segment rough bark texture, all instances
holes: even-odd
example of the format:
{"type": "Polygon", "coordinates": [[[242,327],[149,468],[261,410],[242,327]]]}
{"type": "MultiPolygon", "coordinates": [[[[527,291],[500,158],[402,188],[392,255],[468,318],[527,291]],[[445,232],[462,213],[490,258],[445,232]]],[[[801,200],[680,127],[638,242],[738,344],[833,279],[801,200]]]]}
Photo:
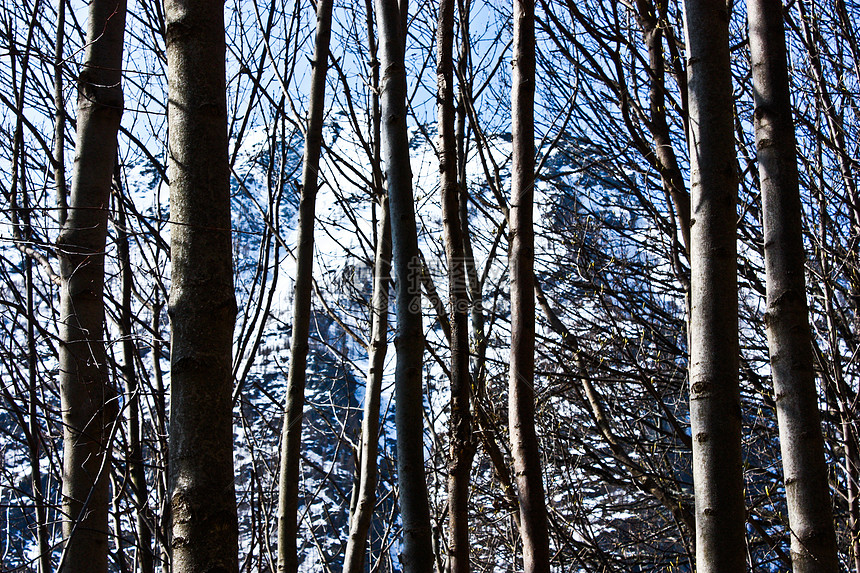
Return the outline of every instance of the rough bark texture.
{"type": "Polygon", "coordinates": [[[172,280],[168,311],[171,321],[171,396],[169,462],[169,488],[173,569],[177,573],[238,572],[238,539],[232,451],[231,356],[236,307],[232,272],[230,190],[226,118],[225,43],[223,3],[198,0],[167,0],[165,4],[168,81],[169,164],[172,280]]]}
{"type": "Polygon", "coordinates": [[[737,175],[734,143],[732,93],[728,39],[729,14],[724,0],[687,0],[686,9],[690,119],[689,142],[691,165],[692,213],[691,230],[690,407],[693,444],[693,468],[696,511],[697,569],[700,573],[737,573],[746,569],[745,518],[741,450],[741,417],[738,378],[739,357],[736,228],[737,175]]]}
{"type": "Polygon", "coordinates": [[[125,0],[94,0],[89,7],[86,56],[78,81],[78,104],[76,152],[68,215],[57,242],[62,280],[60,299],[60,380],[64,435],[63,472],[63,535],[65,546],[60,570],[65,572],[84,571],[98,573],[107,570],[108,536],[108,455],[110,428],[117,414],[114,388],[109,384],[104,339],[104,259],[111,182],[116,158],[116,139],[123,108],[121,74],[126,5],[125,0]]]}
{"type": "Polygon", "coordinates": [[[451,357],[450,374],[451,390],[449,432],[448,486],[448,537],[449,569],[450,573],[466,573],[470,570],[468,517],[469,479],[475,449],[472,437],[470,404],[471,390],[469,335],[469,302],[467,294],[465,251],[460,218],[460,186],[458,182],[457,142],[455,128],[453,45],[454,39],[454,0],[440,0],[437,33],[437,63],[438,153],[440,176],[440,189],[446,254],[448,263],[448,277],[451,357]]]}
{"type": "Polygon", "coordinates": [[[318,0],[317,5],[317,22],[313,70],[309,99],[308,122],[304,149],[297,249],[297,265],[294,297],[290,361],[287,386],[287,401],[282,430],[278,514],[278,572],[296,573],[298,567],[297,545],[299,465],[301,453],[301,435],[306,377],[309,330],[312,311],[312,281],[315,207],[325,104],[325,85],[328,66],[329,43],[331,34],[332,0],[318,0]]]}
{"type": "Polygon", "coordinates": [[[381,64],[382,155],[388,187],[392,232],[393,265],[396,290],[396,317],[395,420],[397,436],[397,466],[403,538],[402,566],[405,573],[428,573],[432,571],[434,560],[423,452],[424,448],[422,375],[424,340],[421,309],[421,260],[418,251],[407,127],[406,100],[406,75],[404,62],[405,30],[405,2],[394,0],[375,0],[376,19],[379,32],[381,64]]]}
{"type": "Polygon", "coordinates": [[[511,185],[510,219],[511,233],[509,263],[511,279],[511,348],[509,378],[509,427],[512,453],[518,491],[523,549],[524,572],[529,573],[549,572],[549,557],[546,506],[535,421],[534,361],[535,333],[533,198],[535,174],[534,123],[535,62],[534,3],[530,0],[513,0],[514,35],[512,85],[512,139],[513,153],[511,185]]]}
{"type": "Polygon", "coordinates": [[[781,0],[747,0],[749,33],[755,103],[755,131],[763,207],[767,297],[766,323],[776,404],[791,537],[792,562],[794,573],[837,572],[839,566],[818,405],[806,295],[803,241],[794,126],[792,118],[781,0]]]}

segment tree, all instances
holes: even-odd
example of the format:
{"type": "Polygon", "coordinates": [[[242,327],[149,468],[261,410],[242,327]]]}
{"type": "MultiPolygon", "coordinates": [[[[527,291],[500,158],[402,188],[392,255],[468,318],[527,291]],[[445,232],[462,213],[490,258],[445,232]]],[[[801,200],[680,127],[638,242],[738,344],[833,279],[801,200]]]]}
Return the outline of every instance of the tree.
{"type": "Polygon", "coordinates": [[[215,571],[238,572],[238,535],[232,447],[232,342],[236,308],[233,281],[225,71],[225,37],[223,4],[193,0],[168,0],[165,4],[168,88],[171,284],[168,312],[171,320],[171,382],[169,462],[169,493],[173,570],[179,572],[215,571]]]}
{"type": "Polygon", "coordinates": [[[733,127],[732,88],[729,60],[728,24],[730,15],[726,4],[720,0],[692,0],[685,3],[687,28],[689,107],[689,144],[692,199],[690,355],[689,366],[690,403],[696,519],[696,567],[701,573],[736,572],[746,569],[744,493],[741,454],[741,418],[738,373],[739,358],[736,223],[737,178],[733,127]]]}
{"type": "Polygon", "coordinates": [[[377,468],[381,393],[388,343],[389,290],[391,283],[391,224],[388,195],[383,188],[381,168],[380,145],[381,116],[379,106],[379,66],[376,43],[373,27],[373,13],[371,0],[365,0],[368,48],[371,58],[371,98],[372,146],[369,151],[372,170],[372,200],[379,200],[379,218],[373,270],[373,288],[371,297],[370,340],[368,347],[368,364],[360,441],[356,459],[358,482],[354,487],[343,573],[361,573],[364,569],[365,548],[375,506],[378,475],[377,468]]]}
{"type": "Polygon", "coordinates": [[[299,211],[299,226],[290,361],[287,386],[287,400],[283,422],[278,513],[278,571],[293,573],[298,570],[298,558],[296,552],[299,476],[299,464],[301,452],[301,436],[310,322],[312,311],[312,273],[313,269],[315,204],[318,187],[318,176],[322,139],[322,130],[325,107],[325,88],[331,31],[332,0],[320,0],[317,4],[317,25],[309,108],[301,180],[301,195],[299,211]]]}
{"type": "Polygon", "coordinates": [[[104,261],[110,192],[117,152],[117,133],[123,109],[123,97],[121,85],[126,4],[124,0],[98,0],[89,6],[85,62],[78,79],[78,108],[75,162],[67,217],[57,242],[62,281],[60,296],[60,381],[63,418],[63,536],[65,545],[58,569],[65,572],[90,571],[97,573],[107,571],[109,484],[109,454],[112,431],[117,413],[116,392],[109,379],[104,337],[104,261]]]}
{"type": "Polygon", "coordinates": [[[395,339],[396,355],[395,386],[397,446],[397,473],[400,492],[400,514],[402,522],[403,550],[401,559],[405,573],[429,572],[433,570],[433,555],[428,497],[424,466],[423,396],[422,379],[424,339],[421,308],[421,277],[422,267],[418,249],[407,130],[405,48],[406,1],[399,4],[397,0],[376,0],[375,5],[381,64],[380,102],[383,121],[381,130],[382,154],[387,182],[391,222],[396,314],[397,325],[395,339]]]}
{"type": "Polygon", "coordinates": [[[780,444],[790,525],[793,569],[798,573],[839,570],[828,480],[828,469],[825,462],[806,298],[804,254],[796,152],[796,144],[789,91],[788,63],[786,54],[781,2],[777,0],[747,0],[753,85],[756,101],[754,120],[762,197],[768,307],[765,315],[770,351],[770,358],[780,433],[780,444]]]}
{"type": "Polygon", "coordinates": [[[514,38],[511,108],[512,120],[512,152],[510,217],[511,339],[508,398],[510,440],[518,492],[523,550],[524,570],[529,573],[548,572],[550,560],[545,499],[538,441],[535,424],[535,357],[534,242],[533,217],[535,176],[534,121],[535,61],[534,5],[533,0],[513,0],[514,38]]]}
{"type": "Polygon", "coordinates": [[[458,159],[455,128],[453,43],[454,39],[454,0],[440,0],[437,33],[437,97],[439,141],[438,146],[441,200],[448,272],[451,360],[450,372],[451,390],[449,432],[448,507],[449,521],[448,530],[450,566],[451,573],[469,573],[470,567],[468,508],[470,473],[474,451],[471,427],[471,388],[469,338],[469,307],[466,278],[466,260],[460,214],[460,185],[458,181],[458,159]]]}

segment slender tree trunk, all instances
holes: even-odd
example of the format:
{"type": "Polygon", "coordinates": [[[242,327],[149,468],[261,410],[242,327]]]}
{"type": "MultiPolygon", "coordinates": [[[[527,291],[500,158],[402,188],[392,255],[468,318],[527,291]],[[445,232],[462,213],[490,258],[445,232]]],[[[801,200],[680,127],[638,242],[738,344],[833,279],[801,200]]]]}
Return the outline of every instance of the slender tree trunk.
{"type": "Polygon", "coordinates": [[[60,299],[60,381],[64,434],[63,486],[63,537],[66,543],[61,569],[65,572],[83,571],[95,573],[106,571],[108,550],[109,473],[105,459],[109,452],[110,429],[117,412],[114,388],[109,384],[104,339],[104,263],[110,190],[117,150],[117,133],[123,108],[121,74],[126,6],[125,0],[94,0],[89,8],[85,62],[79,77],[76,153],[68,215],[57,242],[62,280],[60,299]]]}
{"type": "Polygon", "coordinates": [[[448,547],[451,573],[468,573],[470,569],[469,554],[468,507],[470,472],[475,449],[472,439],[470,401],[471,385],[469,366],[469,303],[467,294],[465,253],[460,218],[460,187],[458,183],[457,143],[455,128],[453,44],[455,0],[440,0],[437,30],[437,101],[438,113],[440,189],[446,252],[448,267],[451,362],[450,370],[451,392],[450,402],[448,480],[448,512],[449,516],[448,547]]]}
{"type": "Polygon", "coordinates": [[[405,3],[394,0],[375,0],[376,19],[379,32],[381,64],[382,155],[385,165],[390,205],[397,327],[395,338],[396,355],[395,384],[397,447],[397,467],[403,539],[402,566],[405,573],[430,573],[433,569],[434,557],[424,462],[423,403],[422,380],[424,339],[421,308],[421,261],[418,250],[407,130],[405,50],[405,3]]]}
{"type": "Polygon", "coordinates": [[[372,301],[372,319],[369,361],[359,456],[359,484],[356,504],[351,519],[343,573],[361,573],[364,569],[365,546],[376,499],[375,493],[377,481],[377,455],[379,432],[379,419],[382,379],[387,348],[388,313],[391,258],[391,228],[387,195],[381,194],[380,199],[380,216],[372,301]]]}
{"type": "Polygon", "coordinates": [[[745,517],[741,452],[741,418],[738,376],[739,353],[736,230],[737,179],[734,140],[731,78],[729,64],[728,28],[729,14],[724,0],[686,0],[686,10],[690,120],[689,144],[691,163],[692,212],[691,229],[690,407],[693,444],[693,468],[696,512],[697,570],[701,573],[735,573],[746,570],[745,517]]]}
{"type": "Polygon", "coordinates": [[[64,224],[67,217],[67,190],[65,176],[65,127],[66,115],[63,88],[63,62],[65,23],[65,0],[57,0],[57,27],[55,44],[54,63],[55,130],[54,135],[54,172],[56,188],[56,201],[58,209],[58,220],[60,225],[64,224]]]}
{"type": "MultiPolygon", "coordinates": [[[[852,241],[849,254],[855,267],[860,261],[860,201],[851,161],[846,144],[844,127],[827,85],[819,49],[822,41],[814,13],[809,14],[805,2],[797,2],[801,18],[801,28],[798,32],[805,41],[809,57],[811,75],[817,89],[818,111],[823,114],[829,131],[829,139],[822,138],[836,155],[840,173],[845,187],[847,197],[845,201],[850,212],[852,241]]],[[[853,429],[855,417],[853,402],[846,392],[847,386],[841,367],[837,366],[840,371],[835,381],[837,389],[844,450],[844,466],[848,512],[848,531],[850,558],[853,563],[853,570],[860,572],[860,453],[853,429]]],[[[853,314],[854,336],[860,332],[860,285],[856,270],[847,272],[851,293],[851,307],[853,314]]],[[[838,347],[832,344],[834,365],[839,360],[838,347]]],[[[833,316],[828,313],[828,320],[833,316]]]]}
{"type": "Polygon", "coordinates": [[[351,516],[344,562],[344,573],[363,573],[368,534],[376,501],[377,467],[380,404],[384,361],[388,347],[388,312],[392,249],[391,244],[391,225],[388,196],[383,189],[381,166],[379,91],[379,66],[373,22],[372,0],[366,0],[368,47],[371,58],[371,100],[373,137],[372,142],[372,163],[373,195],[378,198],[380,219],[374,233],[376,247],[371,306],[371,334],[368,359],[369,367],[366,383],[360,446],[357,454],[358,476],[351,516]]]}
{"type": "Polygon", "coordinates": [[[282,432],[278,516],[278,572],[295,573],[299,567],[297,553],[299,464],[301,453],[301,434],[306,378],[309,330],[312,311],[312,281],[315,205],[318,188],[318,176],[325,105],[325,87],[331,30],[333,0],[318,0],[317,5],[317,22],[313,71],[309,96],[308,124],[305,139],[299,219],[296,280],[294,297],[290,363],[287,386],[287,400],[282,432]]]}
{"type": "Polygon", "coordinates": [[[192,0],[167,0],[165,4],[168,75],[168,102],[171,247],[171,287],[168,310],[171,321],[171,382],[168,490],[171,518],[172,570],[182,573],[209,571],[238,572],[238,531],[234,482],[232,436],[231,372],[233,331],[237,309],[233,286],[225,66],[225,37],[223,3],[192,0]]]}
{"type": "Polygon", "coordinates": [[[509,377],[509,431],[519,499],[524,567],[526,573],[549,572],[549,551],[545,495],[535,421],[534,361],[535,339],[534,259],[533,203],[534,199],[534,123],[535,55],[534,0],[513,0],[514,37],[512,84],[512,124],[513,152],[510,212],[511,239],[509,261],[511,280],[511,347],[509,377]]]}
{"type": "Polygon", "coordinates": [[[838,572],[839,565],[818,405],[806,295],[804,254],[795,136],[789,91],[789,81],[781,0],[747,0],[750,48],[755,99],[755,130],[763,206],[765,258],[768,302],[765,316],[769,345],[791,535],[792,562],[794,573],[838,572]]]}
{"type": "Polygon", "coordinates": [[[665,97],[665,61],[663,49],[663,32],[668,4],[666,0],[637,0],[638,18],[649,55],[650,87],[650,122],[648,127],[652,135],[655,155],[663,186],[673,202],[684,247],[688,254],[690,249],[690,198],[674,150],[667,120],[665,97]]]}
{"type": "Polygon", "coordinates": [[[156,289],[151,306],[151,330],[153,334],[151,339],[150,348],[154,386],[155,418],[154,423],[158,438],[158,470],[155,477],[156,499],[161,510],[154,523],[156,527],[156,536],[161,547],[158,554],[163,573],[169,573],[171,561],[170,557],[169,536],[170,527],[169,520],[169,502],[167,498],[168,485],[167,480],[169,454],[167,430],[167,416],[165,400],[165,391],[161,366],[161,353],[162,343],[160,339],[161,325],[161,316],[163,304],[156,289]]]}
{"type": "Polygon", "coordinates": [[[27,318],[28,377],[29,393],[28,430],[27,434],[30,459],[31,483],[36,523],[36,536],[39,549],[38,568],[39,573],[51,573],[51,554],[47,524],[47,515],[44,498],[40,458],[41,446],[41,429],[38,419],[38,403],[39,382],[37,368],[38,358],[34,328],[36,323],[32,261],[29,256],[22,254],[25,269],[27,318]]]}
{"type": "MultiPolygon", "coordinates": [[[[471,10],[471,0],[458,0],[460,39],[457,67],[458,83],[458,94],[456,131],[459,189],[459,214],[464,253],[464,260],[470,307],[470,322],[472,345],[477,350],[484,349],[484,321],[482,285],[479,280],[470,236],[469,203],[470,194],[468,190],[467,171],[468,136],[466,130],[466,123],[468,114],[466,106],[471,104],[471,79],[469,75],[469,61],[471,47],[469,25],[471,10]]],[[[479,395],[484,392],[484,371],[485,363],[483,353],[476,352],[472,359],[470,367],[474,394],[479,395]]]]}
{"type": "MultiPolygon", "coordinates": [[[[151,518],[148,505],[148,493],[141,440],[140,401],[140,390],[135,365],[137,353],[132,335],[132,317],[131,302],[133,281],[125,207],[122,203],[122,196],[117,196],[117,250],[120,264],[121,280],[121,305],[119,322],[123,361],[122,372],[127,394],[126,402],[127,430],[129,448],[126,454],[132,500],[135,507],[136,517],[137,560],[140,573],[153,573],[152,532],[150,528],[151,518]]],[[[117,176],[117,188],[119,188],[119,180],[117,176]]]]}

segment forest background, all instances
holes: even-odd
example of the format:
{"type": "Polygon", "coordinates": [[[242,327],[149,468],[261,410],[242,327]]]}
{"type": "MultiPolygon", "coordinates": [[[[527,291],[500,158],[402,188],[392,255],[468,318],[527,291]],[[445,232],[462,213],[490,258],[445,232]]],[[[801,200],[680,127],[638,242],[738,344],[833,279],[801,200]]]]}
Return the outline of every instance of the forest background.
{"type": "MultiPolygon", "coordinates": [[[[193,13],[195,2],[95,0],[91,3],[4,0],[0,13],[0,247],[2,284],[0,542],[3,570],[91,570],[64,540],[90,530],[109,571],[186,571],[177,525],[175,458],[196,418],[176,414],[175,315],[179,226],[227,230],[235,322],[226,335],[198,327],[204,338],[228,337],[222,367],[227,385],[201,386],[197,417],[228,412],[231,489],[237,562],[225,570],[264,571],[534,570],[519,457],[508,408],[512,347],[521,349],[516,255],[522,214],[510,191],[522,182],[517,105],[510,102],[522,65],[511,6],[490,1],[410,2],[394,29],[406,30],[403,141],[388,145],[391,32],[384,27],[386,2],[229,2],[224,6],[223,59],[205,49],[182,61],[173,50],[188,33],[169,33],[173,9],[193,13]],[[221,167],[229,207],[217,224],[178,223],[172,176],[180,128],[168,121],[168,104],[221,58],[226,132],[221,167]],[[64,230],[75,215],[75,187],[98,170],[80,152],[88,101],[109,112],[116,136],[94,138],[106,200],[85,210],[105,218],[78,228],[104,230],[104,247],[84,253],[64,230]],[[103,254],[104,310],[77,358],[68,358],[69,279],[93,264],[103,254]],[[391,151],[408,152],[415,254],[389,278],[391,151]],[[426,507],[426,560],[416,568],[404,503],[403,457],[419,455],[426,507]],[[93,367],[105,386],[77,429],[68,416],[64,360],[93,367]],[[419,342],[408,415],[397,365],[409,340],[419,342]],[[81,463],[68,461],[70,438],[98,433],[81,463]],[[420,334],[393,341],[407,309],[420,334]],[[70,467],[84,468],[83,493],[69,494],[70,467]],[[99,47],[112,37],[117,64],[98,63],[99,47]],[[445,29],[452,49],[447,77],[439,50],[445,29]],[[437,118],[437,104],[448,101],[451,114],[447,133],[437,118]],[[330,44],[319,44],[326,5],[331,12],[330,44]],[[190,80],[178,81],[167,63],[184,62],[190,80]],[[96,506],[104,508],[104,527],[85,525],[96,506]],[[417,429],[418,441],[403,447],[407,427],[417,429]],[[318,186],[309,217],[302,199],[318,186]],[[364,506],[366,531],[352,539],[364,506]]],[[[526,292],[534,294],[532,403],[545,519],[546,566],[554,571],[692,571],[702,545],[695,502],[690,360],[696,217],[691,222],[691,141],[699,107],[688,75],[693,39],[711,34],[685,25],[684,4],[675,0],[618,2],[559,0],[535,5],[533,144],[531,174],[535,238],[526,292]]],[[[860,4],[847,0],[799,0],[768,5],[783,23],[798,172],[799,210],[815,395],[838,564],[831,570],[860,571],[860,456],[857,428],[860,333],[860,202],[856,193],[860,120],[860,4]]],[[[768,343],[765,210],[756,143],[756,103],[748,9],[744,3],[718,2],[725,14],[727,80],[732,172],[737,175],[736,228],[726,227],[736,248],[737,306],[739,473],[743,499],[738,553],[751,571],[790,571],[800,532],[789,523],[789,504],[768,343]]],[[[215,138],[197,136],[185,143],[190,157],[207,158],[215,138]]],[[[198,260],[191,278],[222,264],[198,260]]],[[[394,229],[395,252],[406,239],[394,229]]]]}

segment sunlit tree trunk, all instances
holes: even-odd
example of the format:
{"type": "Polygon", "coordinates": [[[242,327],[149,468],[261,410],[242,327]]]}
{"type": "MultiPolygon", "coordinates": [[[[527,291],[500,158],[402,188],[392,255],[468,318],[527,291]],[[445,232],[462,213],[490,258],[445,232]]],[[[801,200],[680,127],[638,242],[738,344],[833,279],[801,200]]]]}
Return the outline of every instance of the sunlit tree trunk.
{"type": "Polygon", "coordinates": [[[168,491],[172,521],[170,540],[173,570],[179,573],[209,571],[238,572],[238,528],[234,485],[232,427],[232,338],[237,309],[233,286],[226,94],[224,6],[219,2],[203,2],[199,0],[167,0],[165,4],[168,77],[171,285],[168,311],[171,323],[171,382],[168,491]]]}
{"type": "Polygon", "coordinates": [[[741,416],[738,377],[739,354],[736,225],[737,180],[728,35],[729,14],[724,0],[687,0],[686,5],[690,126],[688,140],[691,165],[692,212],[691,223],[690,411],[693,446],[693,467],[696,517],[696,565],[698,573],[737,573],[746,569],[745,517],[741,449],[741,416]]]}
{"type": "Polygon", "coordinates": [[[296,257],[297,261],[291,344],[291,355],[287,386],[287,399],[282,430],[278,518],[278,572],[296,573],[298,566],[297,552],[299,463],[301,454],[301,437],[310,322],[312,311],[312,282],[315,206],[318,187],[318,176],[325,102],[325,85],[328,66],[329,43],[331,32],[332,0],[318,0],[317,5],[317,22],[313,72],[309,96],[308,122],[305,141],[296,257]]]}
{"type": "Polygon", "coordinates": [[[117,133],[123,109],[121,82],[126,4],[124,0],[94,0],[89,7],[86,53],[78,81],[78,107],[75,161],[67,218],[58,239],[58,250],[62,280],[60,299],[60,383],[63,418],[63,536],[65,543],[60,569],[64,572],[102,572],[107,570],[109,490],[109,435],[117,413],[116,394],[108,379],[104,337],[104,264],[110,191],[117,151],[117,133]]]}
{"type": "Polygon", "coordinates": [[[368,49],[371,59],[371,119],[373,132],[371,165],[374,197],[378,197],[379,215],[378,229],[376,233],[376,245],[371,306],[371,331],[368,361],[369,366],[366,382],[360,445],[357,455],[358,475],[351,512],[347,544],[344,560],[344,573],[363,573],[368,533],[375,507],[376,497],[380,405],[384,362],[388,347],[388,312],[392,249],[391,244],[391,226],[387,193],[383,190],[380,140],[381,122],[378,91],[379,83],[379,66],[373,20],[372,0],[366,0],[368,49]]]}
{"type": "Polygon", "coordinates": [[[795,136],[789,91],[789,81],[781,0],[747,0],[750,49],[755,100],[755,130],[763,206],[765,259],[768,301],[765,322],[767,329],[790,525],[793,569],[795,573],[836,572],[839,568],[828,480],[828,469],[825,462],[806,298],[805,267],[795,136]]]}
{"type": "Polygon", "coordinates": [[[511,230],[509,263],[511,280],[511,347],[509,377],[509,432],[519,500],[524,567],[526,573],[549,572],[549,550],[545,496],[535,421],[534,360],[535,340],[534,247],[533,210],[535,173],[534,122],[535,64],[534,0],[513,0],[514,35],[511,109],[513,156],[511,174],[510,226],[511,230]]]}
{"type": "Polygon", "coordinates": [[[407,89],[404,59],[405,47],[405,3],[394,0],[376,0],[375,4],[381,63],[382,156],[387,180],[392,231],[393,266],[396,289],[396,317],[395,420],[397,435],[397,467],[403,542],[401,561],[405,573],[430,573],[433,569],[434,559],[424,461],[423,404],[422,381],[424,338],[421,307],[421,261],[418,250],[407,127],[406,101],[407,89]]]}
{"type": "Polygon", "coordinates": [[[359,477],[357,498],[351,519],[343,569],[344,573],[360,573],[364,571],[364,558],[368,532],[373,514],[376,498],[380,402],[385,358],[387,351],[388,314],[391,256],[391,229],[387,197],[383,193],[380,198],[380,219],[374,271],[371,317],[372,321],[368,363],[369,367],[367,378],[359,454],[359,477]]]}

